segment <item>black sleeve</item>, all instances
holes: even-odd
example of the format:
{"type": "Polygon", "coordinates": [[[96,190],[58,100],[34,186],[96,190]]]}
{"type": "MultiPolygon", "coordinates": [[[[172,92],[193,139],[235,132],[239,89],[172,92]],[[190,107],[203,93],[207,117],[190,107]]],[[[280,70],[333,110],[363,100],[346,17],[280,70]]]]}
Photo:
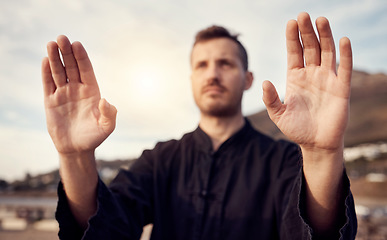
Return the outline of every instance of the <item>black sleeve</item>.
{"type": "Polygon", "coordinates": [[[145,225],[152,222],[152,205],[152,167],[144,157],[140,157],[133,166],[130,171],[121,170],[108,188],[99,178],[97,190],[97,213],[89,219],[87,230],[83,232],[77,224],[69,208],[65,192],[61,183],[59,184],[58,193],[59,200],[57,208],[56,217],[60,227],[59,234],[60,239],[67,239],[71,240],[82,239],[101,239],[105,240],[128,239],[139,239],[145,225]]]}
{"type": "Polygon", "coordinates": [[[279,146],[277,152],[277,159],[278,157],[277,164],[279,165],[278,170],[274,175],[276,177],[275,192],[274,191],[275,208],[279,238],[288,240],[305,239],[311,239],[311,229],[301,216],[300,207],[299,202],[301,198],[302,170],[302,156],[300,148],[295,144],[284,141],[278,141],[279,146]]]}
{"type": "MultiPolygon", "coordinates": [[[[305,181],[302,169],[299,172],[294,185],[290,194],[289,201],[283,216],[283,222],[281,230],[281,239],[313,239],[318,236],[313,236],[313,231],[307,223],[304,212],[305,212],[305,193],[304,189],[305,181]]],[[[341,204],[340,215],[340,226],[337,226],[337,239],[341,239],[345,240],[350,239],[355,239],[357,231],[357,220],[355,210],[353,197],[350,190],[350,183],[345,171],[344,170],[343,179],[344,202],[341,204]]]]}
{"type": "Polygon", "coordinates": [[[66,240],[75,239],[73,240],[81,239],[83,235],[83,230],[80,228],[71,212],[67,201],[66,194],[64,190],[62,182],[59,182],[57,195],[58,193],[58,201],[55,216],[59,224],[59,231],[58,235],[60,239],[65,240],[66,240]]]}
{"type": "MultiPolygon", "coordinates": [[[[275,202],[277,218],[277,226],[280,235],[280,239],[314,239],[319,236],[314,236],[313,230],[308,224],[305,214],[305,190],[304,192],[305,181],[302,166],[302,154],[300,149],[297,145],[284,141],[279,141],[281,151],[278,151],[278,158],[281,158],[279,170],[276,174],[276,179],[275,202]]],[[[345,170],[343,176],[343,201],[339,210],[340,224],[337,228],[337,239],[355,239],[357,228],[357,222],[353,197],[350,190],[350,183],[345,170]]]]}

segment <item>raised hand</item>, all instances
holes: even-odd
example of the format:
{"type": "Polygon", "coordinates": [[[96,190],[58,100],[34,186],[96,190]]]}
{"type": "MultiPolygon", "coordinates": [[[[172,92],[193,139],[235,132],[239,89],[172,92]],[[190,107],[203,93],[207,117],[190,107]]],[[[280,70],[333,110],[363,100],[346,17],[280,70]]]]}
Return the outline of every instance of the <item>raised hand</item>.
{"type": "Polygon", "coordinates": [[[300,145],[303,158],[303,171],[305,179],[305,185],[306,217],[315,234],[319,235],[323,239],[332,239],[336,237],[340,228],[339,224],[340,206],[344,206],[343,173],[343,137],[348,120],[351,76],[352,70],[352,52],[349,39],[342,38],[339,45],[340,51],[340,64],[336,72],[336,55],[334,42],[328,20],[322,17],[316,19],[316,25],[319,36],[319,40],[314,31],[309,15],[305,13],[300,13],[297,20],[288,21],[286,32],[288,61],[286,94],[282,104],[273,85],[266,80],[263,85],[263,98],[270,117],[280,130],[292,140],[300,145]]]}
{"type": "Polygon", "coordinates": [[[70,43],[67,37],[63,36],[59,36],[56,42],[49,42],[47,46],[48,57],[44,58],[42,64],[42,76],[44,91],[44,99],[48,131],[57,149],[60,154],[71,154],[91,152],[104,141],[115,128],[116,111],[115,107],[109,104],[105,99],[101,99],[100,93],[91,63],[87,54],[81,43],[78,42],[70,43]],[[63,64],[60,58],[58,48],[60,49],[63,59],[63,64]]]}
{"type": "Polygon", "coordinates": [[[319,36],[319,40],[314,31],[309,15],[305,13],[301,13],[296,21],[292,20],[288,22],[286,31],[288,62],[286,95],[282,105],[274,86],[266,80],[263,85],[264,94],[263,99],[268,110],[269,116],[284,134],[304,148],[330,150],[334,151],[342,147],[344,132],[347,124],[348,118],[352,64],[352,53],[349,39],[343,37],[340,41],[340,64],[336,73],[336,58],[334,42],[328,20],[322,17],[316,19],[316,25],[319,36]]]}

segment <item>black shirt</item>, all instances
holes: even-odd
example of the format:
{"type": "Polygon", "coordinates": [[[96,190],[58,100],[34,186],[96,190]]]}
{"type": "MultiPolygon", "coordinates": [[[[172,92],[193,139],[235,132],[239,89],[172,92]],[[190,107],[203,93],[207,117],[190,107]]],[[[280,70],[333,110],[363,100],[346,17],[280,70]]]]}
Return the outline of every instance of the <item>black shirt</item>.
{"type": "MultiPolygon", "coordinates": [[[[96,215],[90,219],[88,229],[83,233],[77,226],[69,210],[63,189],[59,187],[59,200],[57,216],[60,226],[59,236],[63,239],[79,239],[84,235],[84,239],[139,239],[142,232],[142,228],[149,223],[153,223],[152,239],[185,239],[189,240],[210,239],[234,240],[245,239],[310,239],[313,232],[302,217],[302,187],[303,179],[301,154],[297,145],[286,141],[275,141],[253,129],[247,119],[245,126],[224,143],[214,153],[210,138],[199,128],[179,139],[157,144],[153,150],[145,150],[142,155],[131,167],[129,171],[121,170],[108,189],[100,180],[98,184],[98,210],[96,215]]],[[[356,232],[356,219],[352,197],[349,190],[349,183],[345,174],[346,201],[342,208],[343,221],[340,232],[344,239],[354,239],[356,232]]]]}

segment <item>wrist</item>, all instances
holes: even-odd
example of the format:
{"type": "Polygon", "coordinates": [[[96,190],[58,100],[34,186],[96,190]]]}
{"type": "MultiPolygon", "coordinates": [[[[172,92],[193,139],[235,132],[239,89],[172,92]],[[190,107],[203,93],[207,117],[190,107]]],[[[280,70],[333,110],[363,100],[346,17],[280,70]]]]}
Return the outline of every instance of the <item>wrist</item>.
{"type": "Polygon", "coordinates": [[[82,176],[93,176],[94,182],[97,175],[96,160],[95,162],[94,150],[92,151],[83,152],[69,153],[59,153],[60,167],[60,172],[62,179],[66,179],[70,177],[71,178],[82,176]]]}
{"type": "Polygon", "coordinates": [[[60,161],[68,161],[85,160],[95,160],[95,150],[91,150],[89,151],[76,152],[64,153],[58,152],[60,161]]]}
{"type": "Polygon", "coordinates": [[[329,154],[327,155],[343,152],[344,146],[344,139],[343,139],[329,143],[311,144],[299,144],[300,148],[305,152],[312,152],[320,154],[329,154]]]}
{"type": "Polygon", "coordinates": [[[340,146],[336,148],[322,148],[306,146],[300,146],[304,162],[305,164],[305,161],[312,163],[332,163],[330,162],[339,163],[343,163],[344,147],[340,146]]]}
{"type": "Polygon", "coordinates": [[[335,149],[327,149],[303,147],[301,146],[302,155],[303,159],[303,165],[304,175],[309,183],[315,182],[313,183],[320,186],[327,184],[325,187],[332,187],[332,183],[337,183],[341,178],[344,168],[343,146],[335,149]]]}

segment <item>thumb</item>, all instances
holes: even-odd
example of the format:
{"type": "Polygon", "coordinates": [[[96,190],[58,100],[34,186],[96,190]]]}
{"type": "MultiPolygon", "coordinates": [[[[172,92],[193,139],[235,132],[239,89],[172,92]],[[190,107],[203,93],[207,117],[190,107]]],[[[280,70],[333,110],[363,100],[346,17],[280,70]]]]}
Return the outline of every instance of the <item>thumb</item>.
{"type": "Polygon", "coordinates": [[[99,108],[101,115],[99,122],[105,132],[109,134],[112,133],[115,128],[116,122],[117,109],[112,105],[108,103],[106,99],[102,98],[99,102],[99,108]]]}
{"type": "Polygon", "coordinates": [[[263,101],[267,109],[269,116],[276,125],[280,117],[284,111],[284,107],[273,84],[269,81],[265,80],[262,85],[263,93],[263,101]]]}

